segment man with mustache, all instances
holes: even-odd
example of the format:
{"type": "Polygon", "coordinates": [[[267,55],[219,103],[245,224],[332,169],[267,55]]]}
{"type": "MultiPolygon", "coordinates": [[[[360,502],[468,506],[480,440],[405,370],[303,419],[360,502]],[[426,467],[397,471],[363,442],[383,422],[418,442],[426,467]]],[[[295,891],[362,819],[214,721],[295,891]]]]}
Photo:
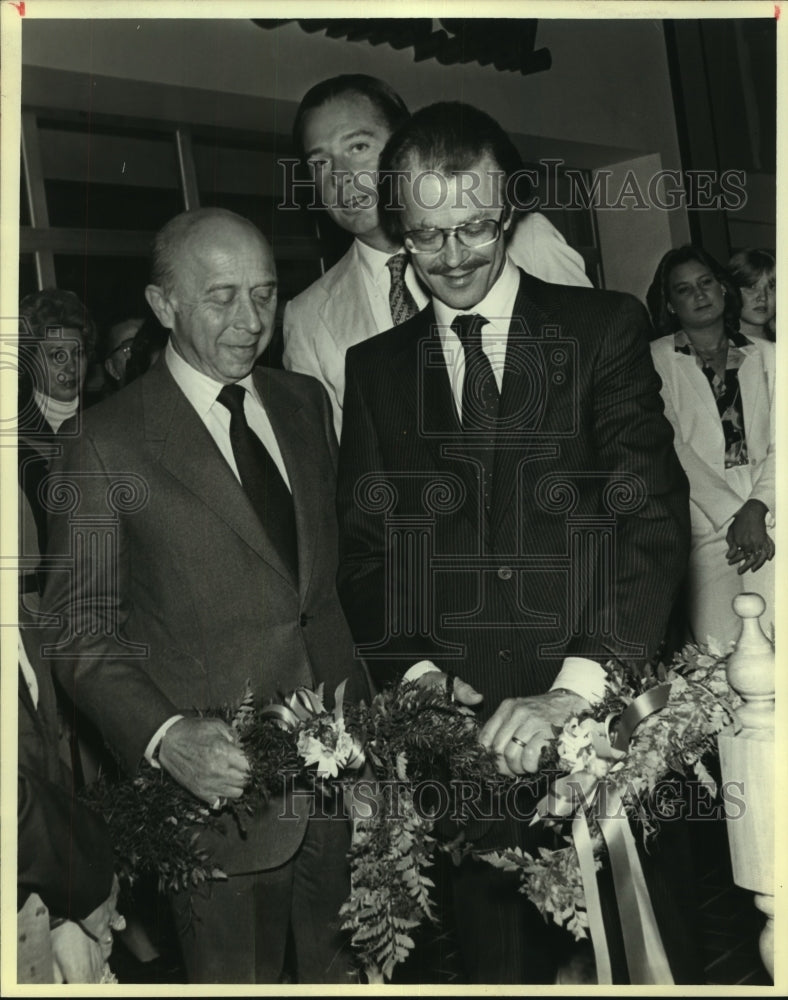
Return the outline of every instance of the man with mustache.
{"type": "MultiPolygon", "coordinates": [[[[506,133],[487,114],[465,104],[442,103],[420,110],[390,138],[380,158],[380,219],[392,242],[402,242],[431,300],[414,318],[348,350],[338,489],[340,525],[339,594],[361,655],[378,685],[404,674],[443,687],[480,714],[482,743],[497,754],[501,773],[517,777],[537,770],[541,751],[555,727],[603,697],[606,661],[613,657],[644,663],[657,651],[686,565],[689,531],[687,483],[673,449],[649,352],[647,315],[637,300],[622,294],[548,284],[518,269],[506,252],[513,219],[508,182],[522,164],[506,133]]],[[[555,931],[518,895],[510,878],[466,858],[451,877],[462,964],[470,983],[553,982],[556,961],[555,931]]],[[[481,849],[520,845],[534,850],[526,815],[478,823],[473,838],[481,849]]]]}
{"type": "MultiPolygon", "coordinates": [[[[315,376],[325,384],[331,398],[337,435],[341,436],[345,357],[347,348],[409,318],[425,305],[428,299],[397,237],[385,231],[378,216],[375,190],[378,156],[389,137],[410,115],[400,96],[382,80],[361,74],[346,74],[317,83],[302,99],[292,129],[296,146],[313,169],[318,195],[332,221],[355,237],[349,250],[336,265],[286,306],[284,317],[284,367],[315,376]]],[[[531,212],[516,223],[509,251],[516,264],[545,281],[588,286],[583,261],[543,215],[531,212]]]]}

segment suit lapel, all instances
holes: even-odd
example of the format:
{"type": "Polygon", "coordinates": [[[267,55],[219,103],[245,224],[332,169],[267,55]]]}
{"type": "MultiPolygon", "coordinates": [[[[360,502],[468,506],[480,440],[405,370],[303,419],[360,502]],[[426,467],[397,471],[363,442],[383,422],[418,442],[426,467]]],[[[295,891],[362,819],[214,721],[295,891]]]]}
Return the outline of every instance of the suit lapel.
{"type": "Polygon", "coordinates": [[[364,340],[378,332],[361,272],[355,242],[331,272],[331,280],[326,289],[327,297],[319,310],[319,315],[343,356],[349,347],[364,340]]]}
{"type": "MultiPolygon", "coordinates": [[[[715,398],[708,381],[698,364],[694,355],[686,354],[681,350],[674,353],[677,375],[685,387],[685,391],[690,393],[695,404],[703,407],[715,423],[719,423],[719,414],[715,398]]],[[[692,406],[690,402],[688,409],[692,406]]]]}
{"type": "Polygon", "coordinates": [[[745,435],[751,435],[757,425],[756,415],[759,410],[759,397],[763,380],[760,376],[762,368],[759,362],[761,357],[756,346],[746,345],[741,349],[745,356],[738,372],[743,411],[745,435]]]}
{"type": "Polygon", "coordinates": [[[459,474],[465,486],[467,499],[461,510],[477,525],[480,514],[479,484],[476,475],[476,464],[466,459],[465,441],[458,417],[432,304],[430,304],[402,328],[402,346],[393,360],[395,383],[401,386],[404,403],[412,412],[419,439],[432,454],[437,468],[459,474]]]}
{"type": "Polygon", "coordinates": [[[525,276],[521,273],[520,284],[509,328],[499,414],[500,431],[497,439],[491,519],[491,538],[511,504],[518,477],[518,468],[535,446],[538,441],[548,397],[548,373],[544,366],[544,356],[537,344],[544,329],[551,321],[549,316],[527,297],[525,276]]]}
{"type": "Polygon", "coordinates": [[[178,387],[162,360],[142,382],[146,441],[156,449],[156,458],[163,467],[225,523],[286,580],[293,586],[292,577],[268,537],[242,487],[197,413],[178,387]]]}

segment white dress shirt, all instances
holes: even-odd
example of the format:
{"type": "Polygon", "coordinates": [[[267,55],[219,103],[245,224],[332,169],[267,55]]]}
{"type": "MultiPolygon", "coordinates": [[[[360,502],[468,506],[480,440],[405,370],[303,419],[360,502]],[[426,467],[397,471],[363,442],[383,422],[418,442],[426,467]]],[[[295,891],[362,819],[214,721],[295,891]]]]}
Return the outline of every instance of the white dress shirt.
{"type": "Polygon", "coordinates": [[[500,394],[502,387],[509,327],[519,287],[520,274],[511,260],[507,255],[500,275],[484,299],[470,310],[457,310],[434,298],[434,307],[440,340],[451,383],[452,393],[460,421],[462,421],[462,394],[465,366],[465,355],[458,335],[450,327],[458,315],[480,315],[487,320],[481,331],[482,349],[489,360],[500,394]]]}
{"type": "MultiPolygon", "coordinates": [[[[216,398],[224,385],[194,368],[176,352],[169,338],[165,351],[165,361],[174,379],[195,410],[216,443],[225,459],[240,482],[229,434],[231,416],[229,410],[216,398]]],[[[250,429],[258,436],[273,459],[287,486],[291,489],[287,471],[270,421],[250,373],[236,384],[246,389],[244,400],[244,411],[250,429]]]]}
{"type": "MultiPolygon", "coordinates": [[[[452,393],[459,418],[462,419],[462,392],[465,364],[464,353],[458,336],[450,327],[457,315],[464,313],[481,315],[488,320],[481,332],[483,351],[488,357],[500,393],[502,386],[509,327],[519,287],[520,276],[516,266],[507,255],[500,275],[483,300],[469,310],[457,310],[434,298],[433,303],[443,352],[450,378],[452,393]]],[[[592,703],[600,701],[604,694],[606,673],[597,662],[581,657],[571,656],[566,658],[550,690],[567,689],[580,695],[592,703]]],[[[406,680],[414,680],[426,672],[439,669],[430,661],[421,661],[413,665],[405,674],[406,680]]]]}
{"type": "MultiPolygon", "coordinates": [[[[175,381],[197,413],[240,483],[240,479],[230,439],[230,411],[216,398],[224,385],[194,368],[176,352],[169,338],[165,351],[165,361],[175,381]]],[[[250,429],[259,437],[276,464],[288,489],[292,490],[280,449],[271,424],[250,373],[237,383],[247,390],[244,397],[244,412],[250,429]]],[[[145,750],[145,758],[155,766],[159,766],[153,756],[167,730],[184,716],[176,715],[165,721],[154,734],[145,750]]]]}
{"type": "MultiPolygon", "coordinates": [[[[393,256],[393,252],[377,250],[357,239],[356,246],[363,281],[378,333],[389,329],[394,325],[391,313],[389,297],[391,286],[391,273],[386,262],[393,256]]],[[[416,278],[412,266],[409,262],[405,272],[405,283],[420,311],[427,303],[428,297],[416,278]]]]}

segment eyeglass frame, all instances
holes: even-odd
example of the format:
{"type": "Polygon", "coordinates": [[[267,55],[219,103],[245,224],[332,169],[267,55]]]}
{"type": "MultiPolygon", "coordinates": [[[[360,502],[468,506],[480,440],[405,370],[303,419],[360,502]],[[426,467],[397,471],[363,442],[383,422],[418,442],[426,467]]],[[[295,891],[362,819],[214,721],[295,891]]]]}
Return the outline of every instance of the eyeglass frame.
{"type": "Polygon", "coordinates": [[[409,252],[417,255],[426,254],[433,254],[441,252],[444,248],[449,234],[454,234],[459,243],[468,249],[479,249],[496,243],[500,238],[505,226],[512,214],[511,206],[506,205],[500,218],[496,220],[488,219],[469,220],[462,224],[451,227],[433,227],[425,229],[409,230],[402,234],[403,243],[409,252]],[[465,227],[481,223],[492,223],[495,227],[495,235],[490,239],[482,243],[477,243],[472,245],[465,243],[459,234],[465,227]],[[440,232],[444,238],[439,248],[427,250],[419,249],[408,245],[408,237],[415,233],[440,232]]]}
{"type": "Polygon", "coordinates": [[[111,351],[107,356],[107,358],[113,357],[117,353],[122,351],[128,358],[131,354],[134,338],[134,336],[124,341],[111,351]]]}

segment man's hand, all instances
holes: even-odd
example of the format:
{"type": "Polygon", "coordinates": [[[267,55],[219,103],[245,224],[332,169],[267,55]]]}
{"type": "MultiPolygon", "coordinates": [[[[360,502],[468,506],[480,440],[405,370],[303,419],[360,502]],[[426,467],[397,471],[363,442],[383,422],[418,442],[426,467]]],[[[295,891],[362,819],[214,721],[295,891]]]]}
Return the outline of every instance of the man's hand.
{"type": "Polygon", "coordinates": [[[737,573],[741,575],[748,570],[754,572],[761,568],[766,562],[774,557],[775,551],[774,543],[767,533],[765,522],[767,507],[759,500],[749,499],[740,509],[734,517],[726,535],[728,546],[726,557],[729,564],[738,566],[737,573]]]}
{"type": "Polygon", "coordinates": [[[553,737],[553,726],[562,726],[570,717],[590,708],[590,703],[576,693],[555,690],[538,696],[505,699],[484,726],[480,734],[480,742],[498,755],[498,768],[503,775],[514,776],[537,771],[541,750],[553,737]]]}
{"type": "Polygon", "coordinates": [[[176,780],[204,801],[212,805],[222,798],[236,799],[241,796],[251,773],[246,757],[238,745],[237,736],[227,724],[216,718],[183,718],[172,725],[165,733],[159,748],[159,762],[176,780]]]}
{"type": "Polygon", "coordinates": [[[51,930],[51,941],[53,960],[53,979],[55,983],[99,983],[102,978],[105,959],[101,946],[90,939],[78,925],[71,921],[67,921],[51,930]]]}
{"type": "MultiPolygon", "coordinates": [[[[454,677],[452,694],[455,701],[464,706],[473,707],[483,702],[483,695],[476,691],[471,685],[457,677],[454,677]]],[[[437,670],[429,670],[418,677],[416,683],[424,686],[437,687],[446,690],[448,676],[445,672],[437,670]]]]}

